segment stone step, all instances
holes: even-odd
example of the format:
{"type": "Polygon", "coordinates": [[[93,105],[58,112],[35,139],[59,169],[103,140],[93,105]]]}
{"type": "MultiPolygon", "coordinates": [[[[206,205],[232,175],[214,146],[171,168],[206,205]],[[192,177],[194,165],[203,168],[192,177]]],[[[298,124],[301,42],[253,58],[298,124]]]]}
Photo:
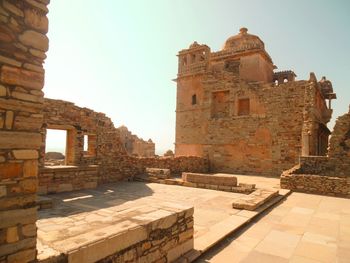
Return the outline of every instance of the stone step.
{"type": "Polygon", "coordinates": [[[278,196],[278,190],[272,189],[258,189],[246,196],[240,197],[233,201],[232,206],[233,208],[238,209],[243,209],[247,210],[252,211],[256,210],[257,208],[276,196],[278,196]]]}

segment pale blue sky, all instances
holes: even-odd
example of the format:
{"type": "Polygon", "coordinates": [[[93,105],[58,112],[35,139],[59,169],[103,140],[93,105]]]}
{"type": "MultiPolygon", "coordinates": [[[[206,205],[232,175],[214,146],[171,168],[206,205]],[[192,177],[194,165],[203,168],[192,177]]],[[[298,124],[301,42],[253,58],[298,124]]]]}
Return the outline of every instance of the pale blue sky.
{"type": "MultiPolygon", "coordinates": [[[[248,28],[250,33],[258,35],[265,43],[265,47],[280,70],[293,69],[298,75],[297,79],[308,79],[310,71],[314,71],[319,80],[324,74],[331,81],[339,99],[333,102],[334,117],[347,112],[350,101],[349,81],[350,71],[350,1],[344,0],[326,1],[306,0],[283,1],[279,0],[252,0],[248,1],[238,0],[124,0],[60,0],[49,3],[49,31],[50,47],[45,65],[46,72],[45,97],[71,101],[81,106],[105,113],[112,119],[116,127],[126,125],[132,132],[145,139],[151,138],[156,144],[156,151],[161,154],[168,149],[172,149],[175,138],[175,120],[176,84],[172,81],[177,75],[177,54],[179,50],[186,48],[195,40],[211,47],[212,51],[219,50],[227,38],[237,33],[240,27],[244,26],[248,28]]],[[[333,127],[334,120],[328,127],[333,127]]]]}

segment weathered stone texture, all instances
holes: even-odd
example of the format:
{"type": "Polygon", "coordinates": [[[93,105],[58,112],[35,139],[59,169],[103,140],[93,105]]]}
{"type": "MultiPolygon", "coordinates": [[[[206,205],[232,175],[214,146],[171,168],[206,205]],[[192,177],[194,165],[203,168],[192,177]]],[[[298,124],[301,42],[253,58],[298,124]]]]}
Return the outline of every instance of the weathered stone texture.
{"type": "Polygon", "coordinates": [[[329,80],[327,84],[330,88],[326,91],[322,90],[325,80],[318,82],[315,77],[307,81],[294,81],[294,73],[288,72],[274,74],[272,60],[264,49],[264,45],[258,37],[250,34],[243,28],[239,35],[228,39],[223,50],[216,52],[211,52],[208,46],[195,43],[188,48],[179,52],[179,67],[177,79],[176,134],[175,156],[200,156],[209,158],[211,171],[247,174],[278,175],[298,162],[298,157],[304,152],[308,155],[324,155],[326,150],[329,131],[326,127],[332,112],[325,103],[325,98],[330,98],[328,92],[333,92],[329,80]],[[287,82],[275,84],[273,80],[285,76],[287,82]]]}
{"type": "Polygon", "coordinates": [[[89,189],[97,187],[98,177],[98,166],[87,166],[73,167],[65,166],[54,168],[47,167],[40,170],[39,183],[39,194],[46,194],[62,192],[77,190],[85,189],[89,189]]]}
{"type": "Polygon", "coordinates": [[[38,118],[42,109],[44,78],[42,63],[45,56],[44,52],[48,50],[48,41],[45,35],[47,31],[47,3],[34,0],[18,1],[0,0],[0,143],[0,262],[27,262],[34,261],[36,257],[36,228],[28,229],[28,225],[34,226],[37,218],[35,198],[37,190],[38,158],[38,151],[42,141],[40,130],[42,125],[42,119],[38,118]],[[2,234],[6,235],[4,240],[2,234]]]}
{"type": "MultiPolygon", "coordinates": [[[[174,213],[164,211],[154,212],[140,216],[139,220],[149,219],[153,218],[149,225],[143,226],[142,229],[149,229],[143,233],[146,235],[139,235],[132,234],[132,231],[127,232],[128,237],[119,236],[118,248],[122,244],[126,244],[119,251],[114,254],[97,261],[101,263],[108,262],[143,262],[147,263],[162,262],[172,262],[193,248],[193,208],[185,211],[174,213]],[[130,235],[136,238],[134,240],[130,238],[130,235]]],[[[86,262],[94,262],[92,261],[83,261],[86,262]]]]}
{"type": "Polygon", "coordinates": [[[194,157],[163,158],[147,157],[142,158],[129,155],[122,142],[120,129],[116,129],[111,120],[102,113],[98,113],[86,108],[81,108],[69,102],[59,100],[45,99],[43,113],[44,125],[41,133],[45,135],[47,128],[56,129],[63,129],[67,130],[68,145],[66,151],[66,165],[74,166],[76,167],[58,167],[44,168],[45,150],[45,137],[41,143],[41,149],[40,153],[41,167],[39,178],[39,191],[42,193],[50,193],[97,187],[95,186],[98,184],[114,182],[129,178],[141,173],[145,172],[146,167],[162,168],[169,169],[174,174],[180,174],[185,171],[192,172],[207,172],[209,165],[207,161],[202,158],[194,157]],[[96,173],[88,177],[84,171],[91,165],[96,165],[96,173]],[[84,135],[88,135],[88,151],[84,152],[84,135]]]}
{"type": "Polygon", "coordinates": [[[301,157],[299,164],[293,167],[293,168],[282,173],[281,178],[281,187],[297,191],[320,194],[345,196],[350,197],[350,135],[350,112],[338,118],[331,136],[329,147],[329,153],[327,157],[309,156],[301,157]]]}

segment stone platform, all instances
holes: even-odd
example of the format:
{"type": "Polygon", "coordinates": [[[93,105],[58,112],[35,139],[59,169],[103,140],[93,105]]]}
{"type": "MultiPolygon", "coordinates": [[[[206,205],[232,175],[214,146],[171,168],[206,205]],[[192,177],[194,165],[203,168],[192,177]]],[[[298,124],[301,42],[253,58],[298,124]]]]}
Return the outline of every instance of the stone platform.
{"type": "MultiPolygon", "coordinates": [[[[179,234],[176,240],[181,240],[180,246],[172,251],[168,257],[173,259],[191,249],[190,235],[194,235],[194,248],[183,257],[191,261],[227,235],[248,222],[262,211],[247,211],[232,208],[232,200],[244,195],[241,194],[203,189],[150,183],[130,182],[121,182],[117,184],[101,186],[96,189],[85,190],[56,194],[48,196],[53,200],[54,208],[39,211],[38,230],[38,257],[41,262],[58,262],[53,259],[66,258],[71,259],[71,262],[79,262],[85,254],[89,254],[97,248],[100,256],[111,252],[105,246],[113,236],[117,236],[127,232],[131,229],[137,229],[141,226],[153,225],[151,222],[178,212],[176,221],[181,224],[181,210],[187,210],[194,205],[194,229],[191,230],[191,223],[186,224],[186,230],[179,234]]],[[[165,240],[159,240],[149,244],[146,240],[134,240],[138,245],[144,244],[144,249],[161,251],[153,247],[158,245],[167,247],[165,240]]],[[[115,256],[130,257],[135,256],[134,251],[128,254],[115,256]]],[[[185,226],[177,225],[180,230],[185,226]]],[[[167,246],[174,248],[174,243],[167,246]]],[[[147,232],[148,237],[153,232],[147,232]]],[[[151,258],[146,262],[152,262],[151,258]]]]}

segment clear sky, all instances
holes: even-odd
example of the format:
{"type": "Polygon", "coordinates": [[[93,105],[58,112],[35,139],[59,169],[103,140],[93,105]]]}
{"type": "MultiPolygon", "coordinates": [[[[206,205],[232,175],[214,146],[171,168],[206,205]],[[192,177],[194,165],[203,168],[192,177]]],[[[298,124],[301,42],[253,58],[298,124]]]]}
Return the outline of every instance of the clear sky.
{"type": "Polygon", "coordinates": [[[323,75],[331,80],[338,99],[333,102],[334,111],[333,120],[328,126],[332,129],[336,117],[348,111],[350,100],[350,0],[296,0],[292,1],[272,0],[135,0],[60,0],[49,3],[49,32],[50,46],[45,65],[46,73],[45,96],[49,98],[68,100],[81,106],[105,113],[112,119],[116,127],[124,125],[135,134],[147,140],[151,138],[156,144],[156,152],[160,154],[174,147],[175,131],[176,84],[172,81],[177,75],[177,52],[186,48],[194,41],[210,46],[212,51],[220,50],[227,38],[238,33],[240,27],[246,26],[250,33],[257,35],[264,41],[266,48],[279,70],[294,70],[299,79],[307,79],[312,70],[320,80],[323,75]]]}

